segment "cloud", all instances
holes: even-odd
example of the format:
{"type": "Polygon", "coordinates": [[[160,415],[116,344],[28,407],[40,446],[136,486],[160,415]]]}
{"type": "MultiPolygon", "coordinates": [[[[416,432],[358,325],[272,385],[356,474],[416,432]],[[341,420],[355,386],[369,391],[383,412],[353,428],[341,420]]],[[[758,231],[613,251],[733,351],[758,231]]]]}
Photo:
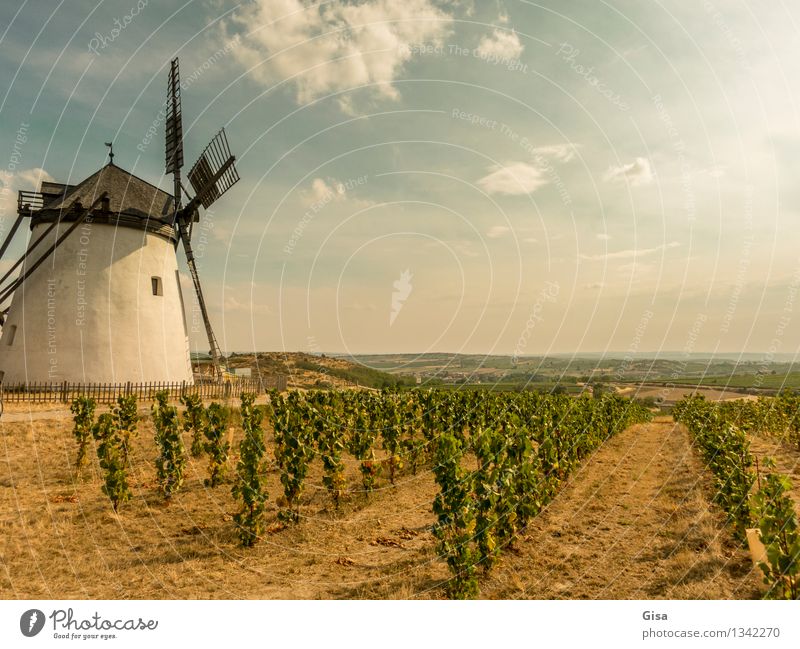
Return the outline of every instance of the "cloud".
{"type": "MultiPolygon", "coordinates": [[[[412,55],[410,46],[420,43],[440,43],[452,20],[451,16],[440,9],[430,0],[371,0],[357,4],[339,0],[308,6],[300,0],[256,0],[243,8],[226,28],[235,23],[249,34],[232,53],[240,64],[250,69],[252,77],[266,85],[287,79],[293,79],[298,103],[306,103],[326,94],[340,91],[364,84],[378,84],[373,93],[385,98],[396,99],[398,94],[392,83],[412,55]]],[[[344,98],[340,103],[341,107],[352,112],[352,98],[344,98]]]]}
{"type": "Polygon", "coordinates": [[[332,177],[325,179],[318,177],[312,180],[310,190],[304,193],[305,201],[310,205],[344,199],[346,192],[344,184],[332,177]]]}
{"type": "Polygon", "coordinates": [[[490,173],[478,180],[478,184],[486,191],[491,194],[523,195],[528,194],[547,184],[547,180],[544,176],[544,172],[537,167],[524,162],[513,162],[503,166],[497,165],[490,167],[490,173]]]}
{"type": "Polygon", "coordinates": [[[533,149],[532,151],[535,155],[539,155],[556,159],[557,161],[565,163],[570,161],[576,156],[576,149],[580,146],[579,144],[567,142],[562,144],[541,146],[533,149]]]}
{"type": "Polygon", "coordinates": [[[491,227],[488,231],[486,236],[490,238],[499,238],[503,236],[509,232],[510,228],[506,226],[496,225],[491,227]]]}
{"type": "Polygon", "coordinates": [[[361,178],[343,182],[333,177],[329,176],[325,178],[317,177],[313,179],[309,188],[300,192],[300,200],[315,212],[332,203],[340,203],[348,200],[354,208],[358,209],[374,205],[374,201],[358,198],[353,189],[363,184],[361,178]]]}
{"type": "Polygon", "coordinates": [[[627,182],[634,186],[639,186],[646,185],[652,182],[654,178],[650,162],[647,158],[641,157],[637,157],[634,162],[618,166],[612,166],[604,174],[603,179],[607,182],[627,182]]]}
{"type": "Polygon", "coordinates": [[[614,252],[591,255],[580,255],[580,259],[590,260],[627,259],[631,258],[634,259],[654,254],[658,252],[680,246],[681,244],[675,241],[655,247],[642,249],[630,249],[614,252]]]}
{"type": "Polygon", "coordinates": [[[611,240],[612,237],[610,235],[603,233],[597,233],[595,237],[599,240],[606,241],[611,240]]]}
{"type": "Polygon", "coordinates": [[[484,36],[481,40],[476,50],[477,54],[482,58],[494,60],[503,60],[518,59],[524,49],[515,31],[511,31],[498,29],[494,29],[491,36],[484,36]]]}
{"type": "Polygon", "coordinates": [[[17,171],[0,170],[0,215],[4,219],[15,217],[17,208],[17,194],[19,190],[37,191],[42,181],[54,181],[53,177],[41,167],[17,171]]]}

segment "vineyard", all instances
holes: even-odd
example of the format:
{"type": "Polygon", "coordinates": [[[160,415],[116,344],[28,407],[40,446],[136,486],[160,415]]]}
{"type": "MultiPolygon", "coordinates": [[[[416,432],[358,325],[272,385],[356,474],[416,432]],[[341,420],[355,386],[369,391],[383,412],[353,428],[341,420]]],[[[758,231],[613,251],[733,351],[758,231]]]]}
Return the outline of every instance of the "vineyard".
{"type": "Polygon", "coordinates": [[[402,483],[432,476],[437,490],[427,505],[435,520],[428,530],[438,557],[448,568],[450,577],[444,581],[441,592],[452,599],[479,596],[479,576],[488,574],[504,550],[513,546],[522,529],[552,500],[574,469],[605,441],[633,423],[646,420],[650,413],[634,402],[610,395],[596,399],[524,393],[353,391],[271,392],[267,405],[254,406],[254,395],[243,393],[239,409],[215,403],[205,407],[196,396],[181,398],[182,409],[170,403],[166,392],[158,393],[151,409],[152,436],[149,442],[138,430],[135,395],[121,396],[113,409],[96,416],[94,400],[81,396],[72,403],[73,422],[70,482],[97,481],[111,509],[122,523],[133,500],[160,498],[164,506],[178,507],[187,481],[187,463],[206,467],[202,483],[209,495],[226,490],[237,505],[235,511],[225,517],[233,536],[243,548],[274,541],[289,528],[302,528],[307,517],[306,494],[327,493],[331,518],[355,513],[379,493],[401,488],[402,483]],[[153,457],[154,479],[142,481],[146,467],[133,459],[135,442],[153,457]],[[269,476],[278,476],[280,491],[268,493],[269,476]],[[90,446],[94,447],[98,464],[90,463],[90,446]]]}
{"type": "Polygon", "coordinates": [[[761,398],[757,401],[737,401],[715,404],[696,397],[679,402],[674,409],[675,418],[687,426],[714,477],[714,500],[725,512],[737,539],[745,543],[755,533],[764,549],[759,565],[764,575],[768,597],[782,599],[800,599],[800,531],[794,502],[789,495],[791,483],[788,477],[775,471],[775,462],[769,457],[760,468],[750,449],[750,436],[754,434],[774,435],[795,446],[800,445],[800,399],[795,395],[789,394],[774,398],[761,398]]]}
{"type": "Polygon", "coordinates": [[[0,484],[5,524],[12,530],[0,551],[9,569],[0,589],[20,596],[89,596],[360,597],[578,597],[797,597],[797,525],[786,477],[748,453],[749,435],[768,435],[779,443],[797,446],[793,397],[716,404],[695,398],[679,402],[674,415],[687,429],[663,418],[655,422],[642,404],[611,394],[578,397],[530,392],[386,390],[271,391],[265,401],[245,392],[234,402],[204,404],[195,394],[175,400],[160,392],[152,404],[137,404],[136,395],[123,395],[109,409],[84,396],[73,400],[68,429],[47,421],[3,425],[9,472],[0,484]],[[747,554],[747,537],[756,528],[767,550],[762,568],[767,588],[760,593],[747,554]],[[60,559],[70,566],[63,586],[53,585],[52,571],[38,565],[60,559]],[[116,590],[96,581],[100,568],[116,590]]]}

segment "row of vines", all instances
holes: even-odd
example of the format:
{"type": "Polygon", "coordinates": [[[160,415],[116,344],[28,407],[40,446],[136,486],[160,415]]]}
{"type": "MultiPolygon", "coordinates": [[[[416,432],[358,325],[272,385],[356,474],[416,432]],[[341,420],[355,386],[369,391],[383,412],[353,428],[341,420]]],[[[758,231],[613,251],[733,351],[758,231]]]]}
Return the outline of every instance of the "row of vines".
{"type": "Polygon", "coordinates": [[[800,531],[793,500],[788,494],[791,489],[789,478],[775,471],[774,463],[768,458],[760,468],[750,450],[748,434],[769,432],[797,441],[795,423],[800,413],[797,397],[792,394],[770,399],[761,398],[757,401],[738,401],[711,403],[700,397],[691,397],[678,402],[673,409],[675,419],[686,425],[714,477],[714,501],[724,510],[738,540],[745,544],[748,529],[757,529],[766,552],[766,560],[759,563],[768,587],[766,597],[777,599],[800,599],[800,531]],[[762,476],[761,467],[767,471],[762,476]]]}
{"type": "MultiPolygon", "coordinates": [[[[181,489],[186,458],[183,437],[188,436],[192,456],[208,456],[208,488],[232,481],[232,493],[241,506],[234,519],[242,545],[251,546],[263,536],[267,497],[265,478],[271,467],[279,472],[283,495],[279,499],[278,517],[284,526],[302,521],[300,503],[312,462],[321,463],[322,481],[334,509],[356,494],[367,499],[376,488],[391,488],[402,475],[430,469],[439,488],[431,507],[437,519],[432,529],[439,553],[452,572],[446,590],[453,599],[476,596],[478,571],[489,572],[503,548],[512,544],[520,531],[552,499],[573,469],[603,442],[632,423],[648,420],[650,412],[634,402],[608,394],[596,399],[529,393],[386,391],[354,391],[270,392],[268,406],[255,406],[253,395],[242,395],[241,413],[243,434],[234,475],[228,476],[228,409],[214,403],[206,407],[197,399],[185,397],[183,415],[160,393],[152,407],[158,456],[156,466],[160,490],[168,500],[181,489]],[[263,422],[265,416],[273,428],[272,461],[268,457],[263,422]],[[358,483],[347,482],[346,461],[357,464],[358,483]]],[[[86,457],[86,447],[92,436],[98,441],[97,450],[105,476],[104,490],[116,511],[130,496],[125,474],[131,435],[135,435],[136,405],[123,397],[111,412],[93,420],[94,403],[84,398],[73,402],[79,471],[86,457]]]]}

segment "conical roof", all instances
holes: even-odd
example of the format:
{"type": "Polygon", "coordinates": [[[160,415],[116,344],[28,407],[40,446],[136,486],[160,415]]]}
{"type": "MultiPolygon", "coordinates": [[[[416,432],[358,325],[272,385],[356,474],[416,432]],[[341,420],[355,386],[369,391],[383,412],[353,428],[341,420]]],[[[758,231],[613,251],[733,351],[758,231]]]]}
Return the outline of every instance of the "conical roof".
{"type": "Polygon", "coordinates": [[[109,163],[74,187],[65,194],[44,205],[41,212],[66,210],[77,201],[84,207],[88,207],[104,192],[108,193],[110,212],[129,216],[137,216],[144,219],[166,219],[171,215],[173,208],[173,197],[155,186],[113,164],[109,163]]]}

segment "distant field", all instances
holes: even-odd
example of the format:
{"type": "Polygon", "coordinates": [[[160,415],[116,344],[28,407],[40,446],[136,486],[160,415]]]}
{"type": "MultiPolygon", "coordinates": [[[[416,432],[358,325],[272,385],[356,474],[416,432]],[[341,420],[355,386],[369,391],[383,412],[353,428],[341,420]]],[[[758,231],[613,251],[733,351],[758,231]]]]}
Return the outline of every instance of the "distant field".
{"type": "Polygon", "coordinates": [[[458,390],[500,392],[536,391],[545,392],[550,392],[559,387],[563,389],[566,393],[579,393],[583,390],[578,386],[567,384],[561,384],[553,382],[540,382],[525,384],[518,382],[499,382],[493,384],[489,383],[471,384],[441,384],[426,386],[425,384],[416,387],[424,388],[429,387],[442,390],[458,390]]]}
{"type": "Polygon", "coordinates": [[[701,379],[697,377],[681,377],[669,380],[673,383],[687,383],[722,387],[755,388],[763,388],[776,389],[785,388],[800,389],[800,372],[791,372],[787,373],[765,374],[739,374],[720,376],[707,376],[701,379]]]}

